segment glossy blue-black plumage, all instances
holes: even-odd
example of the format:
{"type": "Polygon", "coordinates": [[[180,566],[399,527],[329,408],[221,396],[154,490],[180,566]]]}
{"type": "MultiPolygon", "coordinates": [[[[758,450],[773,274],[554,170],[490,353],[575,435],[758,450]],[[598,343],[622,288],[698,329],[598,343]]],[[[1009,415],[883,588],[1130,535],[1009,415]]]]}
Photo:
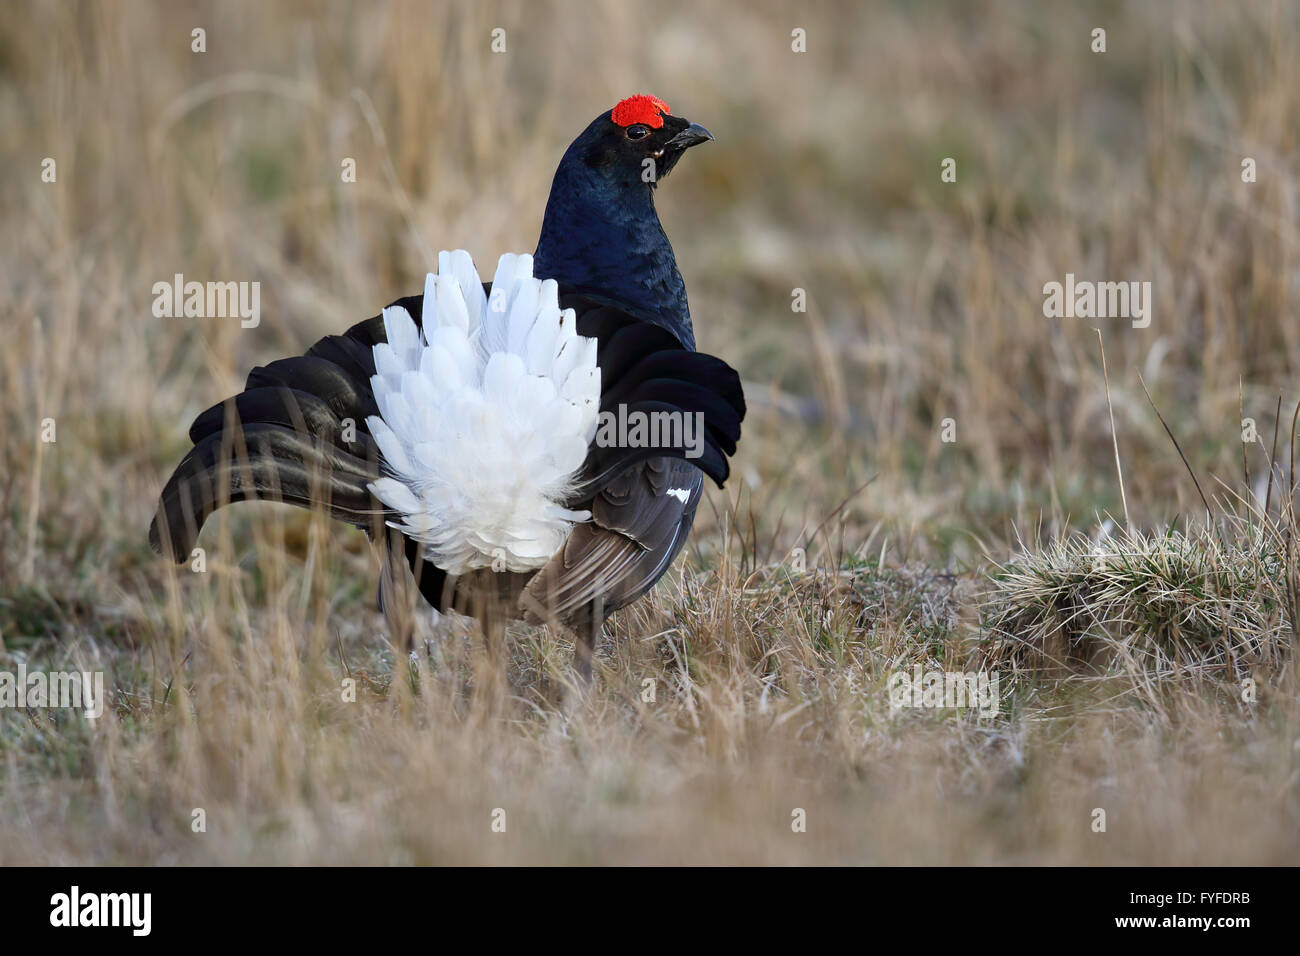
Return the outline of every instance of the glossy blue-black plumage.
{"type": "Polygon", "coordinates": [[[620,308],[632,315],[667,329],[688,349],[694,350],[695,344],[685,286],[654,204],[654,185],[670,170],[686,147],[701,140],[681,135],[691,124],[679,118],[666,116],[664,126],[639,141],[630,141],[608,112],[595,119],[565,152],[554,178],[534,259],[534,274],[620,308]]]}

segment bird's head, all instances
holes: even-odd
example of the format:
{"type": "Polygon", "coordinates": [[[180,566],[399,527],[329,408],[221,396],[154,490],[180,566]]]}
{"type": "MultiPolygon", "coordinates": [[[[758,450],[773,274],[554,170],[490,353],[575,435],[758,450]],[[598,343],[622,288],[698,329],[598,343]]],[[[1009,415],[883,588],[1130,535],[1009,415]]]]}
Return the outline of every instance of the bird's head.
{"type": "Polygon", "coordinates": [[[654,189],[690,147],[714,138],[704,127],[672,114],[667,104],[653,96],[637,95],[623,100],[597,118],[572,142],[557,166],[534,258],[534,276],[551,279],[590,295],[599,295],[630,314],[666,327],[689,348],[694,348],[686,291],[672,249],[654,206],[654,189]]]}
{"type": "Polygon", "coordinates": [[[703,126],[672,114],[668,105],[654,96],[636,95],[622,100],[611,110],[596,118],[571,147],[587,166],[621,185],[644,183],[652,187],[669,173],[687,149],[714,138],[703,126]]]}

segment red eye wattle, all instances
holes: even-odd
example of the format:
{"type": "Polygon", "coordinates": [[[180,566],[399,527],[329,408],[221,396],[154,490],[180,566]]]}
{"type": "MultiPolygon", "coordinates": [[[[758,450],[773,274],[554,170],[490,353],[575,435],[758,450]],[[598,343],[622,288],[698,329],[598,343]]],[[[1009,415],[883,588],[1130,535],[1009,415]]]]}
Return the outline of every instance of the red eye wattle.
{"type": "Polygon", "coordinates": [[[656,130],[663,126],[663,114],[671,114],[671,110],[666,103],[654,96],[640,94],[622,100],[614,108],[611,115],[612,121],[618,125],[626,128],[636,124],[644,125],[656,130]]]}

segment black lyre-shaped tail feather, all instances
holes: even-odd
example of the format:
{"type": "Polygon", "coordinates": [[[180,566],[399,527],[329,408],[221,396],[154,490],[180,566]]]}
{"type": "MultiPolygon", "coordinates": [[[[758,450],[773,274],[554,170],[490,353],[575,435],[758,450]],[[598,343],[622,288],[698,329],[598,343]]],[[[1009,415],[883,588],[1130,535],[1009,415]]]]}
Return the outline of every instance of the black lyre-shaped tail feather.
{"type": "Polygon", "coordinates": [[[335,518],[367,528],[384,510],[366,486],[379,476],[378,452],[364,425],[364,416],[376,413],[364,365],[347,367],[310,353],[305,356],[281,360],[251,371],[245,391],[202,412],[191,426],[190,437],[196,443],[175,470],[163,490],[148,536],[154,551],[177,562],[186,561],[206,519],[224,504],[245,500],[276,500],[308,508],[321,508],[335,518]]]}

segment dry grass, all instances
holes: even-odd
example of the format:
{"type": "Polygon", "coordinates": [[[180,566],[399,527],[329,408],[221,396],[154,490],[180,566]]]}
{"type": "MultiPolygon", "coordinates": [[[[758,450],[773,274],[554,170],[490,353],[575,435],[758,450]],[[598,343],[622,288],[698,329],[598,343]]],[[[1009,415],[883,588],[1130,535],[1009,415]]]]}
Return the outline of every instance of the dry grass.
{"type": "Polygon", "coordinates": [[[1300,708],[1294,662],[1297,561],[1288,436],[1300,373],[1296,140],[1300,126],[1300,12],[1287,3],[1074,4],[1047,17],[1037,4],[822,4],[794,15],[775,3],[446,4],[10,3],[0,24],[0,184],[4,344],[0,358],[0,667],[103,669],[113,697],[99,722],[56,710],[0,710],[0,862],[795,862],[1300,863],[1300,708]],[[690,288],[701,346],[740,367],[753,403],[732,484],[703,507],[687,560],[644,602],[617,617],[590,693],[576,694],[566,644],[544,630],[514,629],[506,697],[489,693],[479,643],[458,620],[426,625],[414,660],[393,662],[373,608],[374,569],[360,534],[276,506],[238,507],[206,531],[207,573],[172,572],[149,553],[144,528],[193,414],[237,388],[250,365],[295,351],[418,287],[431,249],[459,244],[483,262],[534,243],[554,162],[575,131],[622,94],[651,90],[719,135],[666,182],[659,203],[690,288]],[[1153,326],[1043,318],[1041,286],[1066,275],[1154,282],[1153,326]],[[151,286],[174,275],[262,282],[262,324],[153,318],[151,286]],[[1001,712],[890,709],[888,679],[911,667],[1000,671],[1001,712]],[[1102,328],[1132,531],[1097,529],[1122,511],[1095,324],[1102,328]],[[1143,379],[1213,503],[1215,526],[1143,392],[1143,379]],[[793,26],[808,29],[809,53],[787,53],[793,26]],[[1108,53],[1089,53],[1088,30],[1107,27],[1108,53]],[[958,184],[938,181],[942,157],[958,158],[958,184]],[[494,26],[507,28],[508,54],[488,52],[494,26]],[[357,159],[359,182],[339,182],[342,157],[357,159]],[[193,27],[208,29],[208,53],[189,52],[193,27]],[[1241,183],[1241,157],[1258,160],[1259,182],[1241,183]],[[808,313],[790,312],[792,288],[808,290],[808,313]],[[40,182],[45,156],[57,159],[58,183],[40,182]],[[1242,450],[1241,417],[1263,436],[1242,450]],[[807,833],[790,831],[794,807],[807,811],[807,833]],[[57,442],[39,441],[44,418],[57,422],[57,442]],[[493,808],[506,810],[507,833],[491,831],[493,808]]]}

